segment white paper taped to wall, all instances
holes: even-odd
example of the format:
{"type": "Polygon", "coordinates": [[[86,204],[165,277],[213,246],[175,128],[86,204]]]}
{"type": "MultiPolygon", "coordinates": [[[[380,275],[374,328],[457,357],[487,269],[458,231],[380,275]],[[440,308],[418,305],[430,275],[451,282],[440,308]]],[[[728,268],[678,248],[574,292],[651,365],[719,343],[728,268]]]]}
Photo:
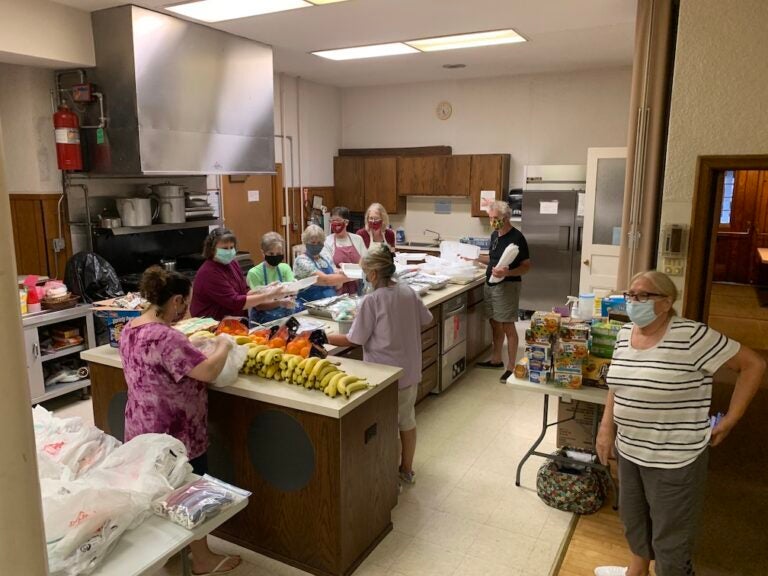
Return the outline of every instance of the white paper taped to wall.
{"type": "Polygon", "coordinates": [[[480,209],[487,213],[491,205],[496,199],[496,190],[480,190],[480,209]]]}
{"type": "Polygon", "coordinates": [[[558,214],[559,203],[556,199],[551,201],[540,201],[540,214],[545,214],[554,215],[558,214]]]}
{"type": "Polygon", "coordinates": [[[260,191],[258,190],[248,190],[248,202],[258,202],[260,199],[260,191]]]}

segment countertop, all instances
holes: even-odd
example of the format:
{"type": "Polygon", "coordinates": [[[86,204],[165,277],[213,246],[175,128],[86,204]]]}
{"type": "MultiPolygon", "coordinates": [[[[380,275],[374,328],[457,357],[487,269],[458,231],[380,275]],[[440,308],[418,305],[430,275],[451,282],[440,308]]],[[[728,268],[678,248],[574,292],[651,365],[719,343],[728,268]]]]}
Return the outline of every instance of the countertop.
{"type": "MultiPolygon", "coordinates": [[[[340,368],[352,375],[366,378],[372,387],[367,390],[356,393],[348,400],[342,397],[331,398],[316,390],[308,390],[303,387],[250,375],[241,375],[233,386],[223,387],[208,386],[213,390],[267,403],[334,418],[341,418],[388,386],[394,384],[399,378],[403,371],[399,368],[344,358],[334,357],[332,362],[340,364],[340,368]]],[[[107,345],[83,351],[80,356],[83,360],[116,368],[122,369],[122,362],[118,349],[107,345]]]]}

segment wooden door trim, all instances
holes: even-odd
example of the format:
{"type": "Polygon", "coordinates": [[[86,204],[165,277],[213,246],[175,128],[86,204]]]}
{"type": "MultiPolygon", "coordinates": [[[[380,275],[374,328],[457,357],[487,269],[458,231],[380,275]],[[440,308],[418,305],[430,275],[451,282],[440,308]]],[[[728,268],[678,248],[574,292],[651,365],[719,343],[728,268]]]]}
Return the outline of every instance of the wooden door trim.
{"type": "Polygon", "coordinates": [[[717,156],[698,156],[697,163],[690,231],[683,303],[683,315],[693,320],[706,321],[709,308],[710,289],[714,268],[715,244],[719,228],[719,210],[722,200],[722,191],[717,185],[718,174],[727,170],[768,170],[768,155],[747,155],[735,156],[719,155],[717,156]]]}

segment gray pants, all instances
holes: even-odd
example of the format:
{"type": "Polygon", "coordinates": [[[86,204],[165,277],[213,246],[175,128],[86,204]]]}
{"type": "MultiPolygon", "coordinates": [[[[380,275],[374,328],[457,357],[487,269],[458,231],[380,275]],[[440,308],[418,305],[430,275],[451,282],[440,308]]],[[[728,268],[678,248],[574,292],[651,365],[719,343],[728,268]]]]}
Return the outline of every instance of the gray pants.
{"type": "Polygon", "coordinates": [[[694,572],[692,564],[692,550],[702,508],[708,461],[708,450],[705,450],[694,462],[682,468],[674,469],[653,468],[640,466],[617,455],[620,486],[619,510],[628,543],[634,555],[656,560],[655,571],[657,576],[692,576],[694,572]]]}

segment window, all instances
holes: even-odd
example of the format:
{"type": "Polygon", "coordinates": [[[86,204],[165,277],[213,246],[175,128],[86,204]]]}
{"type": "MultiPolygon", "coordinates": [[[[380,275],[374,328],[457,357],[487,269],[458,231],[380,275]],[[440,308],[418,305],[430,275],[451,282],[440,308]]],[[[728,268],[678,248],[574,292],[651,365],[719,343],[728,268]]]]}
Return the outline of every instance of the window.
{"type": "Polygon", "coordinates": [[[723,197],[721,209],[720,222],[721,225],[729,225],[731,218],[731,206],[733,197],[735,177],[735,171],[726,171],[724,177],[724,182],[723,197]]]}

